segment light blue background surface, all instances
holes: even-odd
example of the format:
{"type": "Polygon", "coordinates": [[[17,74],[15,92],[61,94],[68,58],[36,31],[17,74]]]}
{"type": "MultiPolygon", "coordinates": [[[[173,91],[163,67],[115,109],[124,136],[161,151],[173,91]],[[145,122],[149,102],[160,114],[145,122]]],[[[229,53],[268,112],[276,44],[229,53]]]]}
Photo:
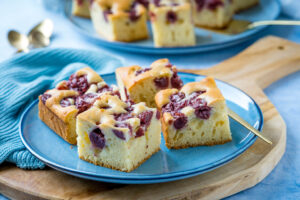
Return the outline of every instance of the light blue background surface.
{"type": "MultiPolygon", "coordinates": [[[[287,125],[287,145],[286,152],[279,164],[276,167],[263,181],[254,187],[227,198],[228,199],[300,199],[300,135],[299,131],[300,127],[300,119],[299,115],[300,111],[300,72],[297,72],[273,84],[264,91],[281,114],[287,125]]],[[[120,58],[126,65],[137,64],[147,66],[154,60],[165,56],[164,55],[158,56],[144,55],[121,52],[114,50],[99,47],[91,43],[74,30],[72,25],[64,18],[63,14],[48,11],[44,10],[42,0],[1,0],[0,27],[0,62],[13,56],[15,51],[8,43],[6,39],[7,32],[11,29],[16,29],[25,33],[34,25],[45,18],[50,18],[54,21],[55,29],[51,47],[65,47],[94,50],[98,51],[99,53],[106,52],[110,53],[120,58]]],[[[260,37],[268,35],[276,35],[300,43],[300,27],[271,27],[258,36],[256,39],[240,45],[226,49],[213,52],[202,53],[180,56],[168,56],[172,63],[181,68],[202,68],[209,67],[222,61],[236,54],[251,44],[260,37]]],[[[54,3],[59,2],[54,0],[46,0],[54,3]]]]}

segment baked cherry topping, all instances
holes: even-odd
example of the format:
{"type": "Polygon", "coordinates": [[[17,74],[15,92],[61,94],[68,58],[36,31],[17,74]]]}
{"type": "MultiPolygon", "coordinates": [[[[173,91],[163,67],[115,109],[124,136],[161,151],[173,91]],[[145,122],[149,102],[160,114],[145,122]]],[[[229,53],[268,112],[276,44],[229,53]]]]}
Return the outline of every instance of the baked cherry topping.
{"type": "Polygon", "coordinates": [[[169,98],[172,102],[175,101],[179,101],[185,98],[185,93],[181,92],[177,92],[179,93],[172,94],[169,98]]]}
{"type": "Polygon", "coordinates": [[[175,113],[179,111],[183,108],[187,106],[187,100],[181,101],[185,98],[185,94],[181,92],[177,93],[176,93],[170,96],[170,102],[163,107],[162,110],[164,112],[169,112],[173,115],[175,113]]]}
{"type": "Polygon", "coordinates": [[[206,105],[202,105],[204,106],[200,106],[196,108],[195,109],[195,115],[199,118],[203,119],[207,119],[211,116],[210,115],[211,108],[206,105]]]}
{"type": "Polygon", "coordinates": [[[145,111],[141,113],[137,116],[140,120],[140,122],[141,126],[145,127],[145,129],[149,126],[153,115],[153,111],[145,111]]]}
{"type": "Polygon", "coordinates": [[[98,126],[97,128],[90,132],[89,137],[90,140],[93,146],[97,148],[103,149],[105,146],[105,138],[103,133],[102,133],[100,128],[98,126]]]}
{"type": "Polygon", "coordinates": [[[135,137],[138,138],[136,137],[140,137],[144,135],[144,130],[140,127],[136,132],[136,133],[135,137]]]}
{"type": "Polygon", "coordinates": [[[72,105],[69,99],[73,99],[74,101],[75,97],[65,97],[67,98],[63,98],[60,102],[60,105],[63,107],[67,107],[72,105]]]}
{"type": "Polygon", "coordinates": [[[77,4],[80,6],[84,5],[83,4],[83,0],[77,0],[77,4]]]}
{"type": "Polygon", "coordinates": [[[160,117],[160,113],[157,109],[156,116],[156,117],[159,121],[160,117]]]}
{"type": "Polygon", "coordinates": [[[186,116],[182,113],[174,113],[173,118],[174,116],[174,120],[173,124],[176,129],[180,129],[184,127],[186,124],[188,120],[186,116]]]}
{"type": "Polygon", "coordinates": [[[135,73],[136,77],[137,76],[147,71],[150,71],[152,69],[150,68],[145,68],[143,69],[137,70],[135,73]]]}
{"type": "Polygon", "coordinates": [[[222,6],[224,5],[222,1],[220,0],[208,0],[207,3],[207,8],[211,10],[215,10],[217,7],[222,6]]]}
{"type": "Polygon", "coordinates": [[[130,99],[129,96],[128,92],[126,87],[124,87],[124,91],[126,99],[129,100],[130,99]]]}
{"type": "Polygon", "coordinates": [[[97,92],[98,93],[111,92],[112,92],[113,89],[108,86],[109,85],[104,85],[104,86],[98,89],[97,92]]]}
{"type": "Polygon", "coordinates": [[[78,92],[79,92],[80,95],[84,94],[88,89],[89,88],[89,84],[87,80],[87,75],[80,76],[76,76],[76,74],[72,74],[66,84],[69,89],[74,90],[78,92]]]}
{"type": "Polygon", "coordinates": [[[114,119],[117,121],[124,121],[128,119],[133,117],[131,113],[123,113],[119,114],[114,114],[114,119]]]}
{"type": "Polygon", "coordinates": [[[170,68],[172,68],[173,65],[170,63],[169,63],[165,65],[165,67],[170,68]]]}
{"type": "Polygon", "coordinates": [[[118,123],[114,126],[121,128],[128,128],[131,135],[132,135],[132,128],[130,124],[129,123],[125,123],[121,122],[122,123],[118,123]]]}
{"type": "Polygon", "coordinates": [[[113,133],[119,138],[123,140],[125,140],[126,139],[122,131],[114,129],[113,128],[113,133]]]}
{"type": "Polygon", "coordinates": [[[214,10],[218,7],[221,6],[225,5],[224,4],[221,0],[195,0],[195,3],[197,7],[197,11],[201,11],[204,7],[207,7],[207,9],[214,10]]]}
{"type": "Polygon", "coordinates": [[[87,94],[85,94],[81,96],[78,96],[75,101],[75,104],[78,110],[79,110],[78,113],[80,113],[84,111],[85,111],[90,108],[97,98],[98,96],[97,94],[89,93],[87,94]]]}
{"type": "Polygon", "coordinates": [[[130,10],[129,15],[129,19],[133,22],[137,21],[140,17],[141,16],[137,14],[136,9],[134,9],[134,8],[130,10]]]}
{"type": "Polygon", "coordinates": [[[44,93],[45,94],[41,95],[41,99],[44,104],[45,104],[46,100],[50,98],[52,96],[50,94],[44,93]]]}
{"type": "Polygon", "coordinates": [[[119,96],[117,97],[121,98],[120,95],[119,91],[113,91],[113,88],[109,87],[108,85],[104,85],[104,86],[97,90],[97,93],[103,93],[108,92],[112,95],[115,96],[119,96]]]}
{"type": "Polygon", "coordinates": [[[166,77],[163,77],[159,78],[155,78],[154,81],[155,84],[158,88],[163,89],[167,88],[169,84],[169,79],[166,77]]]}
{"type": "Polygon", "coordinates": [[[207,0],[195,0],[196,8],[197,6],[197,11],[201,11],[204,7],[205,5],[205,1],[207,0]]]}
{"type": "Polygon", "coordinates": [[[108,10],[103,11],[103,16],[106,22],[108,22],[108,15],[112,14],[112,12],[109,8],[108,10]]]}
{"type": "Polygon", "coordinates": [[[147,0],[138,0],[134,1],[136,2],[143,5],[146,9],[147,8],[149,7],[149,1],[147,0]]]}
{"type": "Polygon", "coordinates": [[[159,7],[160,5],[160,0],[153,0],[153,2],[155,5],[155,6],[159,7]]]}
{"type": "Polygon", "coordinates": [[[187,106],[190,106],[194,108],[196,117],[200,118],[201,119],[208,119],[210,116],[211,107],[207,106],[207,102],[203,99],[202,98],[198,98],[198,96],[206,92],[207,91],[197,91],[190,94],[188,98],[185,98],[185,94],[181,92],[180,92],[173,94],[169,97],[170,101],[170,102],[162,107],[162,112],[169,112],[173,117],[174,118],[173,123],[174,127],[177,129],[183,128],[187,122],[187,117],[182,113],[180,113],[180,110],[187,106]]]}
{"type": "Polygon", "coordinates": [[[178,76],[177,72],[174,72],[172,77],[171,78],[171,84],[173,88],[175,88],[180,89],[183,85],[183,83],[179,76],[178,76]]]}
{"type": "Polygon", "coordinates": [[[172,11],[168,11],[166,16],[167,22],[171,23],[175,23],[177,20],[177,14],[176,13],[172,11]]]}

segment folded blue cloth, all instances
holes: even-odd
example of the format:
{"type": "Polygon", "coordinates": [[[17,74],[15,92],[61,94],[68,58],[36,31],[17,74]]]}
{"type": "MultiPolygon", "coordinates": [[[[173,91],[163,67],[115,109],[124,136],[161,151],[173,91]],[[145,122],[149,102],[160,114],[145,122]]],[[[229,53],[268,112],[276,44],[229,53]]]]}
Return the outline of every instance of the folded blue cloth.
{"type": "Polygon", "coordinates": [[[0,64],[0,165],[5,161],[15,163],[19,168],[32,169],[43,168],[44,164],[35,157],[25,148],[20,139],[18,130],[20,118],[27,105],[34,100],[42,93],[46,90],[55,87],[56,83],[66,78],[80,68],[87,65],[91,67],[99,73],[106,73],[114,71],[115,68],[121,66],[121,62],[111,56],[90,51],[67,49],[45,49],[43,50],[36,50],[26,54],[17,55],[11,59],[0,64]]]}

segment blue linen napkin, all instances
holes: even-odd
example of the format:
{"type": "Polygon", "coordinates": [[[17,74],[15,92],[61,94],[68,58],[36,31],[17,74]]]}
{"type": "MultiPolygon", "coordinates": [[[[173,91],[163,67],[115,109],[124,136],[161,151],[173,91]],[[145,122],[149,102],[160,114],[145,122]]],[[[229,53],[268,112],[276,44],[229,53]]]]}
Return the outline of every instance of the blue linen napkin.
{"type": "Polygon", "coordinates": [[[43,168],[45,165],[28,151],[22,143],[18,132],[20,118],[25,108],[42,93],[46,90],[55,87],[56,83],[68,77],[77,70],[87,65],[91,67],[99,73],[104,73],[111,72],[117,67],[121,67],[121,62],[117,59],[105,54],[100,54],[96,52],[90,51],[70,49],[52,49],[36,50],[26,54],[17,55],[13,58],[0,64],[0,165],[5,161],[15,163],[19,168],[32,169],[43,168]]]}

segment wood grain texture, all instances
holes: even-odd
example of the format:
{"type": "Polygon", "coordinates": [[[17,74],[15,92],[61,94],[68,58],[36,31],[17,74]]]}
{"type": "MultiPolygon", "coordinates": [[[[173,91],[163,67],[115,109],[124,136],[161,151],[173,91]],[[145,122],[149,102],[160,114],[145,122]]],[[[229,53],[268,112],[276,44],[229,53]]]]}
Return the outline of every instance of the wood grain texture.
{"type": "Polygon", "coordinates": [[[257,42],[241,53],[234,57],[218,65],[208,69],[198,70],[183,70],[189,72],[212,76],[221,80],[226,81],[242,89],[256,100],[263,112],[265,122],[264,123],[263,134],[272,140],[273,145],[271,146],[258,139],[251,147],[240,156],[233,161],[219,168],[207,173],[194,177],[182,180],[166,183],[143,185],[122,185],[91,181],[78,178],[47,168],[46,170],[25,171],[8,164],[0,166],[0,192],[9,197],[16,199],[29,199],[38,198],[61,199],[149,199],[217,199],[228,196],[255,185],[271,172],[284,154],[286,142],[286,125],[276,109],[263,92],[263,88],[283,77],[300,69],[300,45],[275,37],[267,37],[257,42]]]}

